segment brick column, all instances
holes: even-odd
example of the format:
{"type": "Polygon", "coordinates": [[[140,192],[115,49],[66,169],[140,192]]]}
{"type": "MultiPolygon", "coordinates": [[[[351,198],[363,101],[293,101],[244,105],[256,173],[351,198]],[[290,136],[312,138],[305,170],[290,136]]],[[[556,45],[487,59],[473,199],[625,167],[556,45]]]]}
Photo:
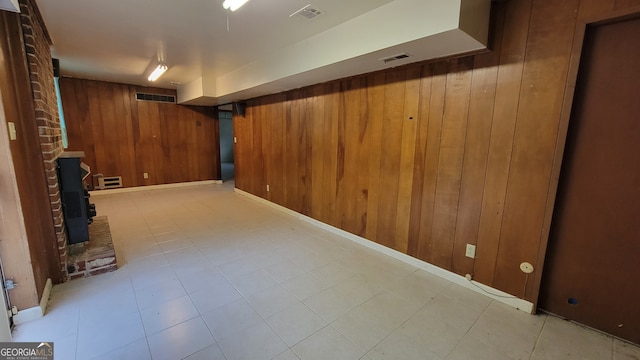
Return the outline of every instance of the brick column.
{"type": "Polygon", "coordinates": [[[40,146],[43,156],[43,164],[47,178],[50,203],[58,245],[61,268],[61,272],[65,280],[67,279],[66,265],[67,261],[67,237],[63,222],[63,218],[56,166],[56,160],[63,151],[61,129],[57,103],[50,46],[52,42],[40,13],[34,0],[19,0],[21,11],[21,19],[24,43],[25,47],[34,102],[35,112],[39,133],[40,146]]]}

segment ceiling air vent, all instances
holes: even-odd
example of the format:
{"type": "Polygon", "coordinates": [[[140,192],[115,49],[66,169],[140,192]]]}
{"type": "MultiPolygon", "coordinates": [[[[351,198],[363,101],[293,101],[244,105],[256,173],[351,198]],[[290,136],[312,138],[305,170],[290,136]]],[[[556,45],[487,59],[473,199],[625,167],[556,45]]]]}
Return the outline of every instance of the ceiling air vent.
{"type": "Polygon", "coordinates": [[[410,57],[411,56],[405,53],[401,53],[403,54],[400,54],[384,58],[383,58],[379,60],[385,63],[385,64],[391,62],[410,57]]]}
{"type": "Polygon", "coordinates": [[[139,101],[164,102],[162,103],[176,103],[176,99],[174,95],[156,94],[142,93],[138,92],[137,94],[136,92],[136,99],[139,101]]]}
{"type": "Polygon", "coordinates": [[[325,12],[310,4],[293,13],[288,17],[293,18],[297,20],[310,20],[318,16],[323,14],[325,12]]]}

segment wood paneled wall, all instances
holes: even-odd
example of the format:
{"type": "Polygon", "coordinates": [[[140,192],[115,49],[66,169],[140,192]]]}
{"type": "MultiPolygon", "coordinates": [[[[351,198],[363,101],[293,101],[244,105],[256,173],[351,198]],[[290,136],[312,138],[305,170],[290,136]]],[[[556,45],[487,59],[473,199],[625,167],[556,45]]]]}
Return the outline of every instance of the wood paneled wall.
{"type": "Polygon", "coordinates": [[[250,100],[244,117],[235,116],[236,151],[236,187],[321,221],[460,274],[472,273],[475,280],[536,303],[550,216],[557,177],[553,176],[559,136],[564,136],[561,119],[576,26],[579,21],[599,13],[639,5],[639,0],[571,0],[565,1],[514,0],[494,3],[494,27],[491,53],[454,60],[411,65],[250,100]],[[522,261],[532,262],[536,271],[529,277],[519,270],[522,261]],[[475,260],[465,257],[466,243],[478,246],[475,260]]]}
{"type": "Polygon", "coordinates": [[[161,89],[72,78],[61,78],[60,87],[69,143],[69,150],[80,150],[85,152],[84,162],[91,166],[93,174],[101,173],[105,176],[121,176],[125,187],[205,180],[220,179],[219,126],[216,109],[212,107],[185,106],[167,103],[136,101],[136,92],[176,95],[174,90],[161,89]],[[149,177],[143,178],[145,171],[149,177]]]}
{"type": "Polygon", "coordinates": [[[0,225],[0,255],[5,276],[14,280],[18,286],[8,292],[11,303],[21,310],[39,305],[48,278],[57,283],[61,281],[62,276],[57,242],[49,199],[48,182],[43,164],[43,156],[40,148],[39,133],[30,82],[19,14],[0,10],[0,92],[2,99],[4,114],[0,122],[0,126],[7,127],[7,122],[14,122],[17,139],[4,142],[3,156],[10,150],[13,165],[3,164],[0,173],[0,210],[2,221],[0,225]]]}

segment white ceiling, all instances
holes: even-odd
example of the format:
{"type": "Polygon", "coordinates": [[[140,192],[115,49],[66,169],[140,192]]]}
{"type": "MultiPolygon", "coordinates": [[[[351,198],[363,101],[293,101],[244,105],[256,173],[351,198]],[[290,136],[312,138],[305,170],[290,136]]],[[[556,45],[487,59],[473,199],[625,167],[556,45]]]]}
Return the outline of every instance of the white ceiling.
{"type": "MultiPolygon", "coordinates": [[[[375,42],[386,35],[377,26],[384,27],[380,16],[387,17],[383,23],[395,24],[393,31],[427,25],[403,22],[403,18],[418,10],[428,16],[425,6],[449,8],[451,3],[458,3],[452,10],[460,15],[467,2],[488,26],[488,0],[252,0],[234,13],[222,9],[221,0],[36,0],[53,41],[52,56],[60,59],[62,75],[91,79],[140,85],[177,88],[182,102],[211,105],[306,85],[317,79],[327,80],[362,70],[373,70],[354,63],[339,65],[349,59],[416,39],[414,34],[406,34],[405,38],[396,37],[383,45],[364,48],[358,53],[347,54],[349,49],[337,49],[334,45],[344,31],[363,30],[363,38],[370,32],[375,42]],[[303,43],[307,54],[314,40],[323,52],[341,52],[346,55],[322,62],[296,56],[295,49],[303,43]],[[297,20],[288,16],[309,3],[325,12],[313,20],[297,20]],[[169,70],[156,82],[151,84],[145,79],[160,58],[169,65],[169,70]],[[294,61],[309,63],[307,67],[288,64],[279,60],[281,53],[294,61]],[[244,83],[248,76],[253,81],[241,86],[229,86],[224,83],[244,83]]],[[[422,60],[423,55],[402,61],[409,62],[422,60]]],[[[464,21],[459,16],[455,18],[455,28],[464,21]]],[[[482,29],[485,39],[475,39],[486,45],[486,29],[482,29]]],[[[421,46],[412,50],[412,54],[421,52],[421,46]]],[[[449,28],[445,27],[434,32],[441,33],[449,28]]]]}

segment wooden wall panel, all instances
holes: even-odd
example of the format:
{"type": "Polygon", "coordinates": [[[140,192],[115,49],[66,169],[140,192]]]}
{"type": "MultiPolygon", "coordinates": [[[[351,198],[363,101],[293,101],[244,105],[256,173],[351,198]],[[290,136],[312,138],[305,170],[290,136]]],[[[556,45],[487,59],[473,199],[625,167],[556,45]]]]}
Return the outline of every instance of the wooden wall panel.
{"type": "Polygon", "coordinates": [[[523,1],[508,2],[505,12],[504,35],[502,41],[498,70],[498,80],[494,102],[493,122],[486,171],[481,214],[473,274],[475,279],[486,284],[492,284],[494,276],[496,259],[499,247],[505,196],[506,192],[519,97],[531,8],[531,0],[523,1]]]}
{"type": "Polygon", "coordinates": [[[428,123],[426,143],[426,151],[424,159],[425,165],[424,176],[422,182],[423,186],[422,195],[422,207],[420,211],[420,226],[417,239],[418,244],[416,257],[429,262],[433,262],[432,231],[432,227],[435,208],[436,181],[438,173],[438,162],[440,150],[441,137],[445,98],[446,83],[448,67],[448,63],[439,63],[434,65],[431,81],[431,90],[429,99],[422,99],[428,109],[427,119],[428,123]]]}
{"type": "Polygon", "coordinates": [[[432,231],[431,235],[432,251],[431,262],[436,265],[447,269],[451,268],[455,235],[464,152],[471,81],[471,59],[468,58],[452,62],[447,77],[447,86],[445,92],[445,104],[443,116],[438,163],[438,173],[436,181],[436,190],[434,202],[434,209],[432,231]]]}
{"type": "Polygon", "coordinates": [[[369,180],[371,144],[371,126],[369,109],[368,104],[368,81],[371,79],[367,77],[356,79],[359,92],[359,97],[357,104],[360,108],[358,112],[359,116],[357,120],[357,140],[358,142],[356,158],[357,176],[354,195],[355,200],[353,233],[360,236],[365,236],[368,216],[367,212],[369,191],[369,180]]]}
{"type": "MultiPolygon", "coordinates": [[[[424,187],[424,180],[426,168],[427,140],[429,125],[429,101],[421,100],[419,106],[417,120],[416,140],[414,153],[413,176],[411,198],[408,233],[407,254],[418,258],[420,233],[422,222],[422,215],[424,187]]],[[[420,95],[420,99],[431,99],[431,90],[432,66],[426,65],[421,67],[420,95]]]]}
{"type": "Polygon", "coordinates": [[[8,292],[10,302],[21,310],[38,305],[44,290],[47,279],[51,278],[54,283],[59,283],[62,279],[60,260],[48,192],[48,180],[46,175],[40,146],[39,133],[26,58],[21,26],[20,14],[0,10],[0,95],[1,107],[0,126],[8,129],[8,122],[13,122],[17,136],[13,141],[6,137],[9,133],[3,130],[1,156],[12,159],[12,164],[2,164],[0,176],[0,247],[3,270],[6,277],[13,279],[18,286],[8,292]]]}
{"type": "Polygon", "coordinates": [[[552,203],[556,169],[566,131],[561,122],[564,97],[571,96],[569,65],[577,52],[572,46],[580,21],[638,5],[637,0],[575,0],[560,2],[521,0],[493,3],[492,53],[463,58],[414,64],[295,90],[274,96],[249,100],[247,116],[237,126],[241,158],[237,162],[236,187],[251,192],[264,186],[262,162],[271,181],[284,185],[286,194],[282,205],[332,225],[463,275],[469,273],[478,281],[536,303],[552,203]],[[266,146],[257,152],[249,145],[258,137],[272,143],[281,133],[286,144],[284,154],[266,146]],[[532,279],[518,269],[522,261],[532,262],[536,271],[532,279]],[[477,245],[475,260],[465,256],[466,244],[477,245]],[[286,121],[286,131],[278,133],[277,120],[286,121]],[[284,162],[286,171],[270,171],[279,162],[284,162]],[[279,104],[287,109],[284,113],[272,110],[279,104]]]}
{"type": "Polygon", "coordinates": [[[385,88],[382,130],[383,136],[380,167],[380,181],[379,204],[377,224],[377,242],[391,248],[397,249],[396,238],[396,223],[398,207],[398,198],[400,175],[400,162],[404,108],[405,86],[407,68],[402,68],[387,72],[385,88]]]}
{"type": "Polygon", "coordinates": [[[411,193],[413,189],[415,152],[420,92],[420,82],[422,70],[420,66],[414,66],[407,69],[405,85],[405,100],[403,106],[403,112],[401,116],[402,128],[401,141],[399,145],[400,149],[399,170],[398,199],[398,204],[396,216],[396,231],[395,238],[396,250],[407,253],[409,245],[409,231],[411,204],[411,193]]]}
{"type": "MultiPolygon", "coordinates": [[[[474,60],[468,114],[460,195],[452,260],[452,269],[459,274],[473,274],[474,260],[465,256],[466,244],[477,245],[481,214],[489,148],[492,126],[497,83],[498,69],[494,64],[498,64],[500,55],[495,51],[488,54],[476,56],[474,60]]],[[[495,34],[493,47],[500,48],[502,37],[502,26],[504,22],[504,11],[497,11],[494,7],[495,34]]]]}
{"type": "Polygon", "coordinates": [[[384,96],[385,92],[384,86],[385,74],[381,72],[367,76],[368,86],[366,105],[368,109],[368,120],[370,129],[369,180],[369,186],[367,194],[368,199],[367,206],[367,220],[365,232],[365,237],[371,240],[378,242],[378,210],[380,207],[380,179],[381,169],[380,167],[384,141],[383,140],[384,136],[382,127],[383,121],[384,96]]]}
{"type": "Polygon", "coordinates": [[[219,128],[215,107],[192,107],[163,103],[135,101],[136,91],[176,95],[174,90],[149,88],[80,79],[62,78],[60,82],[62,100],[69,139],[69,150],[80,150],[85,152],[84,162],[91,166],[93,174],[101,173],[105,176],[121,176],[125,187],[205,180],[220,179],[219,128]],[[145,172],[149,174],[148,180],[142,176],[145,172]]]}
{"type": "MultiPolygon", "coordinates": [[[[310,160],[311,166],[311,207],[309,216],[318,219],[323,219],[323,195],[324,167],[323,154],[322,150],[325,146],[324,140],[329,137],[325,135],[325,115],[323,86],[317,85],[312,88],[313,92],[313,97],[310,106],[312,126],[309,133],[310,139],[311,156],[310,160]]],[[[274,157],[282,156],[275,152],[274,157]]]]}
{"type": "Polygon", "coordinates": [[[548,191],[565,84],[567,79],[568,63],[578,7],[578,0],[557,3],[543,2],[532,8],[519,104],[505,205],[499,252],[497,257],[494,284],[505,291],[520,297],[525,297],[525,292],[532,292],[532,282],[527,280],[529,276],[519,271],[520,263],[524,261],[536,263],[547,197],[543,196],[548,191]]]}

